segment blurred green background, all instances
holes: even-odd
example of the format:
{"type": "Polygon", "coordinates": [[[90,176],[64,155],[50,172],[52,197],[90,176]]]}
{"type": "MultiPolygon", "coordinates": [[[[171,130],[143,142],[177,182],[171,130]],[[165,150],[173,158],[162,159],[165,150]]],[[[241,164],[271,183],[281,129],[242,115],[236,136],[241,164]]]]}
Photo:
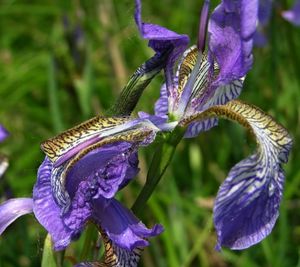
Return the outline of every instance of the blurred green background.
{"type": "MultiPolygon", "coordinates": [[[[36,177],[36,172],[44,156],[39,147],[42,141],[97,114],[101,114],[110,107],[135,69],[153,54],[139,35],[133,20],[134,0],[67,1],[1,0],[0,8],[0,121],[11,133],[10,138],[0,145],[0,151],[9,157],[10,167],[0,182],[1,201],[11,197],[30,196],[36,177]]],[[[286,182],[280,216],[271,235],[258,245],[244,251],[231,251],[224,248],[221,253],[214,251],[216,237],[212,222],[212,204],[219,185],[224,179],[232,166],[253,151],[255,144],[241,127],[228,121],[221,121],[218,126],[194,139],[181,142],[171,166],[151,198],[141,219],[149,226],[160,221],[165,227],[165,232],[157,238],[151,240],[151,246],[145,249],[140,265],[145,267],[164,266],[179,267],[198,266],[207,267],[246,266],[283,267],[300,266],[300,153],[299,149],[300,89],[300,30],[280,18],[280,9],[273,9],[271,21],[265,31],[268,41],[267,46],[254,48],[255,62],[247,77],[241,99],[258,106],[273,116],[286,127],[294,138],[294,146],[286,169],[286,182]]],[[[43,244],[46,232],[30,214],[19,219],[0,237],[0,267],[21,266],[40,266],[43,244]]],[[[163,25],[177,32],[189,34],[193,45],[196,40],[199,12],[203,0],[192,1],[170,0],[151,1],[143,0],[143,17],[145,21],[163,25]]],[[[145,179],[147,167],[153,151],[152,147],[140,151],[140,174],[119,196],[128,206],[132,205],[145,179]]],[[[135,112],[140,110],[151,112],[164,78],[160,74],[151,84],[144,94],[135,112]]],[[[71,266],[72,260],[80,260],[85,234],[66,251],[65,266],[71,266]]],[[[98,254],[97,250],[89,251],[89,260],[98,254]]],[[[287,9],[292,2],[282,1],[280,5],[287,9]]],[[[213,1],[212,7],[219,2],[213,1]]]]}

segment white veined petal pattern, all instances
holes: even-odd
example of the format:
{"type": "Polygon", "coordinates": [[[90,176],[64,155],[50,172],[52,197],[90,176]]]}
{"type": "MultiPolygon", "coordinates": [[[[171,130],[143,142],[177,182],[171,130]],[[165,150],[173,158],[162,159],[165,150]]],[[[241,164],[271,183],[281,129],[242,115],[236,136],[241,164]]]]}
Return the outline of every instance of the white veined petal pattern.
{"type": "Polygon", "coordinates": [[[187,125],[194,121],[202,121],[208,118],[215,117],[224,117],[238,122],[250,130],[256,139],[258,145],[258,149],[256,153],[243,160],[234,166],[220,188],[215,202],[214,211],[214,221],[218,237],[217,249],[224,245],[234,249],[243,249],[259,242],[270,233],[275,223],[278,216],[278,211],[282,195],[284,179],[284,175],[281,164],[286,163],[288,159],[288,155],[292,145],[292,140],[285,128],[274,121],[272,117],[255,107],[236,100],[233,100],[224,105],[214,106],[203,112],[200,112],[182,120],[180,125],[187,125]]]}
{"type": "MultiPolygon", "coordinates": [[[[86,142],[86,134],[95,136],[103,128],[97,129],[98,124],[93,125],[93,120],[90,120],[85,123],[71,129],[53,138],[46,141],[42,144],[43,149],[49,158],[53,162],[53,167],[51,173],[51,181],[52,189],[56,202],[61,206],[64,214],[68,210],[70,203],[70,198],[68,193],[65,189],[67,173],[71,170],[74,165],[90,152],[103,146],[119,142],[126,142],[138,145],[146,145],[152,142],[159,130],[152,122],[147,119],[140,119],[132,120],[120,125],[114,125],[119,122],[120,122],[118,118],[103,118],[100,122],[105,124],[105,130],[103,135],[97,141],[92,138],[92,142],[86,142]],[[79,139],[82,135],[84,136],[83,140],[79,139]],[[108,131],[112,134],[110,135],[106,135],[108,131]],[[75,146],[71,141],[75,140],[75,146]],[[60,165],[56,163],[60,161],[60,165]],[[88,130],[83,129],[88,128],[88,130]]],[[[96,123],[101,119],[96,117],[96,123]]]]}

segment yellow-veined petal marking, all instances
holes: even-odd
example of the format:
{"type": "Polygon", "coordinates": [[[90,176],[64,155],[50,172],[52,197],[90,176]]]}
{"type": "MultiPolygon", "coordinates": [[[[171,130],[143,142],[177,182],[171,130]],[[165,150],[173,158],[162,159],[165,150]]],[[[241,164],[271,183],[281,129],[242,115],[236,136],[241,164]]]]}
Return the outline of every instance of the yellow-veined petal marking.
{"type": "Polygon", "coordinates": [[[104,245],[105,252],[103,262],[95,262],[81,263],[80,267],[81,266],[92,267],[137,267],[142,252],[142,248],[136,248],[132,251],[127,250],[119,247],[113,244],[113,242],[109,239],[107,235],[104,231],[100,229],[101,234],[104,245]]]}
{"type": "Polygon", "coordinates": [[[269,142],[277,148],[279,147],[282,148],[286,145],[292,142],[291,138],[285,128],[279,124],[275,122],[273,118],[269,115],[265,114],[263,111],[256,107],[245,103],[239,100],[233,100],[224,105],[218,105],[211,107],[204,111],[192,115],[181,120],[180,125],[185,126],[194,121],[200,121],[212,117],[222,117],[233,120],[238,122],[249,130],[254,136],[258,142],[261,148],[266,146],[264,144],[266,140],[265,138],[267,137],[269,142]]]}
{"type": "Polygon", "coordinates": [[[133,124],[132,128],[126,129],[120,128],[124,131],[114,133],[114,134],[106,136],[99,141],[94,142],[90,145],[87,145],[78,151],[63,164],[54,167],[51,173],[51,184],[56,200],[63,208],[63,212],[67,211],[69,207],[70,203],[70,198],[65,188],[66,182],[67,173],[80,159],[93,150],[101,147],[106,145],[118,142],[127,142],[135,144],[139,144],[148,139],[154,137],[155,126],[146,120],[139,123],[133,124]]]}
{"type": "Polygon", "coordinates": [[[93,142],[92,140],[90,143],[91,144],[99,140],[102,134],[106,131],[114,128],[115,126],[123,124],[129,121],[131,119],[128,117],[111,117],[107,118],[105,117],[97,116],[66,131],[52,138],[47,140],[41,144],[41,147],[51,161],[54,163],[60,159],[64,155],[69,151],[73,149],[77,146],[94,138],[97,139],[93,142]],[[100,137],[98,139],[94,137],[100,137]]]}

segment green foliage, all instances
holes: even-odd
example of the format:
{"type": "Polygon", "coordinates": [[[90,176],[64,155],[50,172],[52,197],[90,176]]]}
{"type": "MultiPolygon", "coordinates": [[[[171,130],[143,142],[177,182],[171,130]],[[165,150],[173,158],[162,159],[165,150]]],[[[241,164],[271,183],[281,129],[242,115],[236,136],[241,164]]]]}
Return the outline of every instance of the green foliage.
{"type": "MultiPolygon", "coordinates": [[[[135,69],[153,54],[144,40],[140,38],[132,17],[134,9],[133,0],[66,1],[46,1],[3,0],[0,5],[0,122],[6,126],[12,135],[1,147],[1,152],[9,157],[10,167],[0,182],[0,195],[2,200],[11,197],[30,196],[36,177],[37,169],[43,159],[39,146],[42,141],[96,114],[102,114],[108,110],[135,69]]],[[[216,238],[212,221],[212,203],[219,186],[232,166],[251,152],[255,145],[243,129],[227,121],[221,121],[220,125],[192,140],[187,140],[180,143],[170,166],[150,200],[141,218],[149,227],[158,221],[165,226],[165,232],[157,238],[151,240],[151,246],[144,251],[140,266],[148,267],[157,266],[186,267],[190,266],[215,267],[235,266],[252,267],[281,267],[300,266],[300,219],[299,215],[300,191],[299,147],[300,59],[300,30],[290,25],[274,12],[270,25],[265,29],[268,43],[264,48],[254,48],[255,56],[254,66],[247,77],[241,98],[249,103],[255,104],[273,116],[286,127],[294,138],[294,144],[289,163],[285,166],[286,176],[284,198],[279,219],[272,233],[264,242],[244,251],[232,251],[225,249],[220,253],[214,250],[216,238]]],[[[17,220],[0,238],[0,267],[21,266],[40,266],[44,241],[46,233],[31,215],[17,220]]],[[[195,43],[201,1],[162,0],[158,1],[144,1],[143,15],[146,21],[160,24],[181,33],[187,33],[195,43]]],[[[138,178],[119,195],[128,206],[132,205],[144,182],[154,147],[140,152],[141,171],[138,178]]],[[[164,78],[160,76],[155,78],[143,95],[136,110],[151,112],[164,78]]],[[[86,237],[89,241],[94,230],[88,229],[81,238],[70,246],[65,254],[65,267],[81,258],[86,237]]],[[[92,249],[83,253],[90,259],[99,257],[98,250],[92,249]]]]}

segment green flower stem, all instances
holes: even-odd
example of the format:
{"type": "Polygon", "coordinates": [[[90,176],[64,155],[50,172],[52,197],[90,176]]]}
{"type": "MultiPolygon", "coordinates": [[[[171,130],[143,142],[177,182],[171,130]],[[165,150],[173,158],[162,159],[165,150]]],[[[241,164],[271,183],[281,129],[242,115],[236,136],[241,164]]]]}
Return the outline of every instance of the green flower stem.
{"type": "Polygon", "coordinates": [[[132,211],[136,214],[141,214],[147,202],[154,190],[157,185],[164,174],[172,159],[176,148],[178,144],[182,138],[185,132],[185,128],[177,127],[173,132],[169,133],[167,137],[166,136],[166,141],[160,144],[153,157],[149,169],[147,176],[146,182],[139,195],[132,207],[132,211]]]}
{"type": "Polygon", "coordinates": [[[47,234],[47,235],[44,242],[43,253],[42,258],[41,267],[56,267],[60,266],[56,263],[55,255],[54,251],[52,249],[52,243],[51,238],[49,234],[47,234]]]}
{"type": "Polygon", "coordinates": [[[82,250],[80,254],[79,260],[82,261],[83,261],[89,257],[90,251],[92,251],[95,242],[93,242],[95,239],[95,235],[96,237],[98,233],[96,229],[92,224],[88,224],[85,233],[85,237],[84,244],[82,248],[82,250]]]}

